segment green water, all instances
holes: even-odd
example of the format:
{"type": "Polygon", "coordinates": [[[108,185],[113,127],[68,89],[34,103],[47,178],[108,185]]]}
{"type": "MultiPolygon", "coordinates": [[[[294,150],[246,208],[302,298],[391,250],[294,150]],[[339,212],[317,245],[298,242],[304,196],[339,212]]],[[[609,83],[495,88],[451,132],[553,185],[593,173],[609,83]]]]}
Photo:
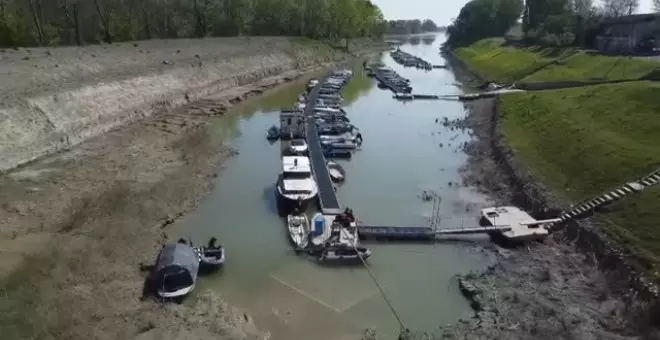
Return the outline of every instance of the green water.
{"type": "MultiPolygon", "coordinates": [[[[214,235],[227,248],[228,262],[222,273],[203,279],[198,288],[219,290],[231,305],[245,309],[262,329],[271,331],[274,339],[358,339],[363,328],[372,327],[387,338],[397,338],[399,325],[364,267],[327,268],[295,254],[288,240],[286,228],[276,211],[274,185],[280,166],[280,143],[269,144],[265,138],[266,130],[278,121],[278,108],[292,105],[306,83],[302,81],[272,93],[259,100],[244,104],[218,122],[215,131],[241,152],[223,165],[213,190],[196,212],[188,217],[187,236],[201,242],[214,235]]],[[[374,81],[356,72],[356,76],[343,91],[347,102],[346,110],[352,122],[361,129],[366,142],[350,161],[341,161],[347,173],[347,181],[337,189],[340,202],[352,208],[359,219],[369,224],[420,226],[428,225],[433,203],[423,201],[418,197],[423,190],[433,190],[441,196],[441,227],[458,227],[476,224],[477,207],[484,204],[485,199],[470,189],[455,185],[461,180],[457,170],[466,162],[466,155],[456,147],[470,138],[465,132],[455,131],[436,123],[436,119],[461,117],[466,113],[463,104],[453,101],[430,101],[400,102],[394,100],[391,93],[377,88],[374,81]]],[[[368,263],[406,326],[412,330],[431,331],[440,326],[471,316],[471,310],[458,291],[455,275],[483,268],[485,260],[476,248],[465,242],[441,242],[433,244],[366,244],[374,252],[368,263]]],[[[381,60],[411,80],[415,93],[454,94],[462,91],[453,84],[457,81],[449,70],[424,71],[399,67],[385,53],[381,60]]],[[[403,49],[437,64],[445,64],[438,54],[440,39],[430,44],[404,45],[403,49]]],[[[488,242],[478,237],[470,240],[477,242],[488,242]]]]}

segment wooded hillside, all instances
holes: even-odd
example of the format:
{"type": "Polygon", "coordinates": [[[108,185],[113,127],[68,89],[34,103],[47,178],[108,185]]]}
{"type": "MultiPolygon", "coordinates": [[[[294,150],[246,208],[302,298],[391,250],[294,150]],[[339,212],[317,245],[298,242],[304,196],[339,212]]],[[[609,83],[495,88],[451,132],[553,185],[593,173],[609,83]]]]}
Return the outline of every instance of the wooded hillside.
{"type": "Polygon", "coordinates": [[[250,35],[276,35],[303,36],[319,39],[338,39],[378,35],[384,32],[386,25],[380,9],[368,0],[0,0],[0,46],[69,45],[160,38],[250,35]]]}

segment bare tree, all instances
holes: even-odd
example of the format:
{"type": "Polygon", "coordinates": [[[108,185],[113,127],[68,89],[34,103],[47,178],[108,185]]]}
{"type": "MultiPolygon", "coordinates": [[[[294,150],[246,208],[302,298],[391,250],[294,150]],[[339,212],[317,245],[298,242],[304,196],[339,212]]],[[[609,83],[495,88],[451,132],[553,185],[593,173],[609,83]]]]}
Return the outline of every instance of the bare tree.
{"type": "Polygon", "coordinates": [[[110,17],[104,5],[104,0],[94,0],[95,7],[98,15],[100,19],[102,28],[104,32],[104,40],[108,43],[112,43],[112,38],[110,24],[110,17]]]}
{"type": "Polygon", "coordinates": [[[149,0],[138,0],[138,4],[142,15],[143,16],[144,26],[144,31],[146,39],[151,39],[152,37],[152,30],[150,17],[148,7],[147,9],[149,0]]]}
{"type": "Polygon", "coordinates": [[[72,29],[73,29],[77,45],[82,46],[84,42],[82,35],[80,21],[80,7],[79,0],[58,0],[58,3],[64,14],[67,22],[72,29]]]}
{"type": "Polygon", "coordinates": [[[41,0],[28,0],[29,9],[32,16],[33,22],[34,23],[37,35],[37,41],[39,45],[44,45],[45,36],[43,28],[42,11],[42,7],[41,0]]]}
{"type": "Polygon", "coordinates": [[[210,0],[193,0],[193,7],[195,15],[196,21],[196,35],[201,38],[207,35],[208,31],[207,16],[207,11],[209,6],[210,0]]]}
{"type": "Polygon", "coordinates": [[[632,15],[636,11],[639,6],[639,0],[602,0],[602,7],[605,15],[611,17],[618,17],[626,15],[632,15]]]}
{"type": "Polygon", "coordinates": [[[571,3],[572,11],[575,13],[584,17],[589,16],[593,13],[594,9],[593,0],[573,0],[571,3]]]}
{"type": "Polygon", "coordinates": [[[653,0],[653,8],[655,12],[660,12],[660,0],[653,0]]]}

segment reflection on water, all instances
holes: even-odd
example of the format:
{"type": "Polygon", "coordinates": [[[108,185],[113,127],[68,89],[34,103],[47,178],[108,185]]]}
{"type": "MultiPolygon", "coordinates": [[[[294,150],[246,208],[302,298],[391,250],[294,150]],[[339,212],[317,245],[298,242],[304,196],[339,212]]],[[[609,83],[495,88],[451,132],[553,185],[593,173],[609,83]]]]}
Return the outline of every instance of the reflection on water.
{"type": "MultiPolygon", "coordinates": [[[[196,212],[188,217],[187,235],[199,243],[215,235],[227,249],[227,264],[222,273],[200,281],[200,289],[217,289],[233,305],[244,308],[254,317],[259,327],[271,331],[274,339],[358,339],[363,328],[374,327],[387,338],[396,338],[399,327],[366,270],[361,267],[332,268],[324,267],[294,253],[288,239],[286,227],[276,213],[274,184],[280,168],[279,143],[269,144],[265,138],[266,129],[278,121],[278,109],[292,104],[304,87],[304,81],[271,94],[258,101],[243,104],[218,122],[215,130],[239,150],[240,154],[225,163],[211,193],[196,212]]],[[[338,188],[339,202],[354,209],[358,218],[370,224],[403,225],[427,225],[431,214],[432,205],[419,199],[421,191],[432,190],[441,197],[442,227],[458,227],[474,223],[475,209],[486,200],[467,188],[459,187],[458,169],[467,159],[457,146],[470,138],[467,134],[436,123],[436,119],[460,117],[465,114],[461,102],[429,101],[400,102],[393,100],[392,93],[377,89],[372,80],[356,72],[356,76],[343,91],[347,104],[346,110],[352,122],[361,129],[366,141],[352,160],[341,162],[347,172],[347,181],[338,188]]],[[[459,293],[454,278],[456,274],[482,268],[484,260],[480,254],[464,243],[445,242],[433,244],[370,244],[373,254],[369,261],[373,271],[407,326],[411,329],[433,331],[436,327],[472,315],[469,307],[459,293]]],[[[453,74],[447,70],[423,71],[399,67],[385,53],[382,61],[410,80],[417,93],[459,93],[453,74]]],[[[438,64],[443,64],[436,43],[432,45],[403,45],[402,49],[438,64]]]]}

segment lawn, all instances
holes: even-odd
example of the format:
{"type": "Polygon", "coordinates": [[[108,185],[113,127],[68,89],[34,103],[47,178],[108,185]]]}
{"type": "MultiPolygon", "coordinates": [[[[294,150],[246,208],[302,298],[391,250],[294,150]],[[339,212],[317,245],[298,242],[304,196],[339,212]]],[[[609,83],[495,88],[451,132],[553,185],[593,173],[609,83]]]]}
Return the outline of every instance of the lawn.
{"type": "MultiPolygon", "coordinates": [[[[585,199],[652,171],[660,166],[660,84],[649,82],[635,82],[622,84],[616,84],[503,96],[501,100],[502,127],[509,145],[516,149],[521,160],[541,180],[555,190],[576,202],[585,199]]],[[[647,263],[659,269],[660,258],[660,188],[649,188],[643,194],[631,197],[613,205],[613,212],[604,215],[608,233],[626,245],[647,263]]]]}
{"type": "Polygon", "coordinates": [[[490,80],[504,82],[510,82],[515,81],[533,71],[539,67],[571,51],[560,49],[546,49],[538,47],[520,48],[502,46],[502,39],[486,39],[475,43],[467,47],[459,48],[456,52],[459,58],[465,62],[470,69],[478,73],[483,77],[490,80]]]}
{"type": "Polygon", "coordinates": [[[636,59],[629,57],[614,57],[608,56],[590,55],[584,52],[580,52],[560,61],[558,65],[550,65],[521,80],[530,82],[539,81],[580,80],[585,81],[612,80],[625,79],[636,79],[646,75],[660,66],[660,62],[653,60],[648,60],[636,59]]]}
{"type": "Polygon", "coordinates": [[[459,57],[472,69],[487,79],[504,82],[522,81],[527,82],[574,80],[576,81],[612,80],[638,78],[647,74],[656,69],[660,66],[660,61],[636,59],[628,57],[617,57],[594,55],[572,49],[557,49],[534,46],[523,48],[502,45],[503,39],[485,39],[456,51],[459,57]],[[555,59],[558,64],[551,64],[555,59]]]}

